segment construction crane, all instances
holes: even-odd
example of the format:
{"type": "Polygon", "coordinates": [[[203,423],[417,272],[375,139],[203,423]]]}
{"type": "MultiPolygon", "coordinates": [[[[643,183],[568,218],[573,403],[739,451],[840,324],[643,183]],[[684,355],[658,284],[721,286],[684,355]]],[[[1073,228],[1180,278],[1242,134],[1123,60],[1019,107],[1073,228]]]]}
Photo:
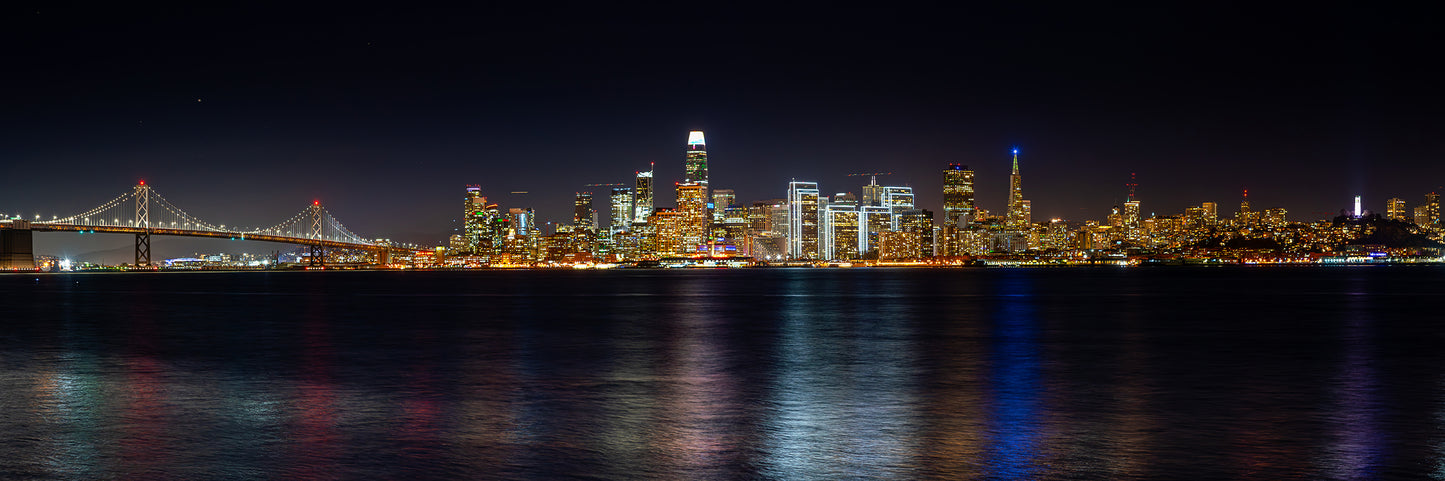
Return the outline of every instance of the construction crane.
{"type": "Polygon", "coordinates": [[[846,176],[870,176],[871,180],[871,184],[876,185],[876,177],[880,175],[893,175],[893,172],[872,172],[868,173],[851,173],[846,176]]]}

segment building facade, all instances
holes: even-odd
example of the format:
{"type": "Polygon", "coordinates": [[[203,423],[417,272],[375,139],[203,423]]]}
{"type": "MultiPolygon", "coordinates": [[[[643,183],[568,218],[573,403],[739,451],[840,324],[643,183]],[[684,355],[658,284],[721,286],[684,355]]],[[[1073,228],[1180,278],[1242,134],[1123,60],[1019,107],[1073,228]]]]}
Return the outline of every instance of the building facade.
{"type": "Polygon", "coordinates": [[[793,259],[817,259],[820,254],[818,247],[819,201],[819,190],[816,182],[802,182],[794,181],[789,183],[788,196],[788,256],[793,259]]]}

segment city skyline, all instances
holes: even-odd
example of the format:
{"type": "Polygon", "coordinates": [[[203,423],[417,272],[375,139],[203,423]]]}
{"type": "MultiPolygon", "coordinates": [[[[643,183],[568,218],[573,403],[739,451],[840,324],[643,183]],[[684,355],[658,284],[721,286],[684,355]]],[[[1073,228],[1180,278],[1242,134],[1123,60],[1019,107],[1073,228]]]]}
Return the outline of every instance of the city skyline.
{"type": "Polygon", "coordinates": [[[918,205],[942,213],[941,165],[964,164],[974,171],[977,206],[997,213],[1006,209],[1010,148],[1019,147],[1033,219],[1097,220],[1126,199],[1125,183],[1137,183],[1143,214],[1177,212],[1205,201],[1231,206],[1245,188],[1259,206],[1282,206],[1302,219],[1339,211],[1361,194],[1370,210],[1383,212],[1390,197],[1417,204],[1424,193],[1445,190],[1445,146],[1434,140],[1445,125],[1439,66],[1394,60],[1425,52],[1439,32],[1413,26],[1397,11],[1324,7],[1309,12],[1155,9],[1114,16],[1099,12],[1045,12],[979,11],[958,25],[929,23],[905,15],[871,24],[860,18],[819,18],[786,26],[708,20],[691,23],[693,41],[669,42],[670,22],[558,24],[531,34],[531,22],[506,25],[476,11],[298,12],[284,20],[256,10],[213,8],[162,11],[39,10],[9,31],[15,75],[2,80],[15,96],[0,131],[5,177],[18,180],[0,191],[0,212],[57,215],[82,208],[139,179],[148,180],[204,217],[237,215],[239,223],[262,223],[297,202],[324,201],[364,234],[433,243],[462,225],[452,206],[461,185],[479,184],[493,203],[533,208],[547,222],[569,223],[574,194],[589,184],[632,183],[631,175],[656,163],[657,206],[671,206],[668,183],[685,180],[678,132],[707,131],[709,186],[734,190],[740,202],[784,197],[789,179],[815,181],[826,195],[860,190],[850,173],[888,171],[884,184],[913,186],[918,205]]]}
{"type": "MultiPolygon", "coordinates": [[[[511,210],[514,215],[520,210],[525,212],[524,223],[531,226],[539,234],[545,235],[573,228],[593,230],[603,225],[603,212],[610,231],[619,231],[612,219],[612,212],[617,212],[616,199],[604,197],[609,206],[600,212],[593,203],[594,194],[590,191],[578,190],[567,218],[559,221],[545,220],[554,218],[527,206],[500,204],[484,193],[480,185],[467,183],[464,187],[467,215],[459,216],[451,233],[452,240],[440,239],[431,242],[421,241],[422,245],[456,246],[456,236],[461,235],[463,244],[476,247],[477,238],[471,227],[476,223],[470,213],[482,214],[480,209],[486,209],[495,215],[499,206],[504,210],[511,210]],[[585,216],[585,224],[577,221],[585,216]]],[[[707,159],[704,144],[704,132],[695,130],[687,133],[687,146],[680,162],[686,178],[688,169],[696,168],[699,173],[695,178],[701,182],[674,182],[679,197],[687,190],[699,191],[692,198],[696,200],[683,208],[684,203],[674,201],[675,206],[657,205],[658,210],[696,218],[693,222],[698,224],[680,245],[697,244],[703,235],[699,234],[706,212],[703,203],[711,201],[713,191],[722,190],[744,207],[748,205],[778,198],[756,199],[736,199],[732,189],[713,189],[707,183],[707,159]]],[[[1031,201],[1023,197],[1021,187],[1020,148],[1014,147],[1009,150],[1011,165],[1007,198],[1000,209],[994,211],[970,198],[973,212],[983,212],[1000,219],[1009,226],[1040,225],[1050,222],[1050,218],[1038,218],[1031,215],[1031,201]]],[[[1096,217],[1077,219],[1051,218],[1078,225],[1090,222],[1110,223],[1113,216],[1122,216],[1124,225],[1137,229],[1142,220],[1158,216],[1186,218],[1196,206],[1188,206],[1172,213],[1140,208],[1140,202],[1136,195],[1136,174],[1131,173],[1128,182],[1124,184],[1125,192],[1122,202],[1115,203],[1111,214],[1096,217]]],[[[1411,208],[1427,204],[1437,192],[1433,191],[1419,196],[1425,202],[1413,202],[1397,196],[1381,201],[1386,207],[1378,210],[1362,206],[1361,195],[1354,195],[1354,208],[1339,209],[1339,213],[1359,215],[1363,212],[1404,220],[1412,220],[1411,208]]],[[[814,205],[811,227],[803,227],[813,233],[810,247],[801,247],[789,236],[788,255],[815,256],[833,251],[831,246],[824,246],[824,242],[832,242],[831,235],[818,229],[826,224],[824,212],[814,205]]],[[[872,185],[858,185],[865,204],[878,205],[880,195],[886,198],[892,189],[906,189],[907,208],[912,209],[916,191],[910,186],[889,186],[877,184],[877,175],[872,175],[872,185]],[[870,186],[877,191],[869,192],[870,186]]],[[[950,163],[942,169],[940,194],[957,170],[964,169],[968,174],[967,190],[971,193],[977,191],[977,183],[969,167],[950,163]]],[[[793,180],[790,185],[805,184],[822,204],[835,195],[826,193],[837,190],[837,194],[857,195],[852,189],[843,190],[828,189],[816,182],[793,180]]],[[[634,197],[629,201],[627,211],[634,216],[625,220],[629,223],[644,222],[651,215],[642,215],[643,206],[634,197]]],[[[944,213],[944,218],[930,217],[934,226],[948,226],[948,205],[941,204],[937,206],[919,206],[928,211],[944,213]]],[[[1305,221],[1327,220],[1336,213],[1312,212],[1301,218],[1297,213],[1292,220],[1305,221]]],[[[655,163],[650,163],[648,171],[633,172],[639,181],[653,181],[652,173],[657,169],[655,163]]],[[[1241,212],[1249,213],[1249,193],[1247,189],[1241,192],[1241,212]]],[[[1252,209],[1257,212],[1270,211],[1289,212],[1288,208],[1256,205],[1252,209]]],[[[877,248],[876,244],[870,245],[867,235],[861,235],[856,246],[877,248]]],[[[610,189],[614,195],[619,184],[590,184],[610,189]]],[[[622,189],[629,191],[629,196],[644,183],[622,189]]],[[[1218,205],[1219,201],[1204,201],[1203,205],[1210,207],[1218,205]]],[[[188,242],[181,250],[205,243],[188,242]]],[[[899,216],[893,215],[892,228],[896,230],[899,216]]],[[[790,186],[784,198],[791,199],[794,195],[790,186]]],[[[854,234],[860,234],[869,230],[855,228],[854,234]]],[[[866,214],[853,222],[858,223],[867,218],[866,214]]],[[[69,244],[60,238],[59,246],[69,244]]],[[[892,176],[894,173],[869,173],[892,176]]],[[[240,251],[255,252],[255,247],[240,251]]],[[[789,228],[789,235],[794,233],[795,228],[789,228]]],[[[383,234],[375,238],[390,238],[383,234]]],[[[883,200],[883,205],[890,205],[889,201],[883,200]]],[[[718,205],[719,220],[722,207],[718,205]]],[[[655,195],[650,203],[656,204],[655,195]]],[[[1231,201],[1224,205],[1234,205],[1231,201]]],[[[867,174],[848,174],[852,176],[867,174]]]]}

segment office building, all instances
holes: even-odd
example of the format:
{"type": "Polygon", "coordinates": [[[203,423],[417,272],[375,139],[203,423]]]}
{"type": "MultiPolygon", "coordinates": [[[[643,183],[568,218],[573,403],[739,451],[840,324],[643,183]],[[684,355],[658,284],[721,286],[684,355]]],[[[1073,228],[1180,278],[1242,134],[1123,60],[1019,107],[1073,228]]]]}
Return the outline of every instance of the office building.
{"type": "Polygon", "coordinates": [[[788,256],[794,259],[817,259],[820,253],[818,248],[819,198],[818,186],[816,182],[802,182],[794,181],[789,183],[788,196],[789,216],[788,243],[789,247],[788,256]]]}
{"type": "Polygon", "coordinates": [[[1391,220],[1400,221],[1409,221],[1405,200],[1398,198],[1389,198],[1386,203],[1386,218],[1391,220]]]}
{"type": "Polygon", "coordinates": [[[1440,196],[1436,193],[1432,192],[1426,195],[1424,205],[1426,212],[1427,222],[1423,224],[1434,228],[1438,228],[1442,227],[1441,223],[1440,204],[1440,196]]]}
{"type": "Polygon", "coordinates": [[[634,215],[631,222],[638,223],[646,222],[653,212],[654,208],[654,183],[652,166],[649,171],[644,172],[640,171],[636,172],[635,181],[633,192],[634,197],[633,201],[634,215]]]}
{"type": "Polygon", "coordinates": [[[611,189],[609,218],[610,226],[610,232],[615,233],[629,230],[635,213],[633,206],[633,189],[629,187],[615,187],[611,189]]]}
{"type": "Polygon", "coordinates": [[[488,224],[497,216],[497,205],[488,203],[487,198],[481,195],[479,185],[467,185],[466,189],[463,222],[463,229],[460,247],[454,251],[463,254],[479,254],[491,249],[493,240],[488,224]]]}
{"type": "Polygon", "coordinates": [[[974,208],[974,172],[968,169],[967,165],[951,164],[944,171],[944,223],[961,226],[970,222],[974,208]]]}
{"type": "Polygon", "coordinates": [[[725,212],[727,208],[736,204],[736,198],[734,190],[730,189],[715,189],[712,193],[712,209],[714,221],[719,222],[723,222],[725,218],[725,212]]]}
{"type": "Polygon", "coordinates": [[[1018,149],[1013,149],[1013,157],[1012,172],[1010,178],[1010,186],[1007,205],[1006,222],[1007,226],[1016,227],[1028,224],[1027,215],[1023,210],[1022,181],[1018,161],[1018,149]]]}
{"type": "Polygon", "coordinates": [[[593,196],[591,192],[579,192],[575,195],[573,224],[577,230],[582,230],[591,231],[595,229],[596,223],[596,212],[593,203],[593,196]]]}
{"type": "Polygon", "coordinates": [[[683,244],[688,247],[695,247],[706,243],[710,240],[709,228],[713,222],[708,212],[707,197],[708,190],[706,185],[694,183],[679,183],[676,189],[677,211],[682,217],[680,231],[683,244]]]}
{"type": "Polygon", "coordinates": [[[839,194],[823,208],[821,219],[819,244],[821,251],[821,258],[831,260],[849,260],[857,258],[861,252],[859,248],[860,232],[858,201],[850,194],[839,194]]]}

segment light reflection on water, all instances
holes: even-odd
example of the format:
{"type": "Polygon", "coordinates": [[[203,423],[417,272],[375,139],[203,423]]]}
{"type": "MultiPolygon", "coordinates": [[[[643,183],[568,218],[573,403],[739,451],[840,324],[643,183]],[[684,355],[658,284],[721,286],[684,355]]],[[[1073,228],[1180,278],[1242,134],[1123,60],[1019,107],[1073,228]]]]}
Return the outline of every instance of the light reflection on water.
{"type": "Polygon", "coordinates": [[[1430,312],[1445,277],[1440,269],[1275,270],[874,270],[244,274],[44,276],[40,282],[0,275],[0,301],[13,309],[0,328],[0,479],[212,478],[607,479],[1184,479],[1261,477],[1273,479],[1406,479],[1445,476],[1440,337],[1430,312]]]}

